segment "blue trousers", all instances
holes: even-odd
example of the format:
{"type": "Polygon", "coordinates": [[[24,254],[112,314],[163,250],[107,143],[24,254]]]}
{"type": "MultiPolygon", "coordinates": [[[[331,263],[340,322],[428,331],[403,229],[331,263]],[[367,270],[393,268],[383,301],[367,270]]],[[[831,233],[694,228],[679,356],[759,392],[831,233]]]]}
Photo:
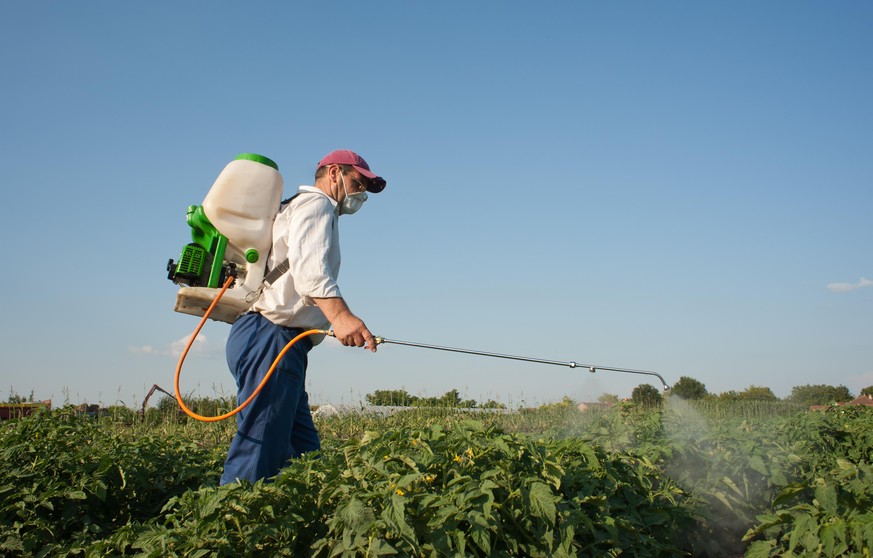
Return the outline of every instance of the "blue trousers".
{"type": "MultiPolygon", "coordinates": [[[[320,450],[320,441],[310,412],[305,385],[307,354],[313,345],[308,337],[299,341],[285,354],[268,382],[251,404],[237,414],[237,432],[232,441],[220,482],[223,485],[239,479],[254,481],[275,476],[288,460],[300,456],[303,452],[320,450]]],[[[261,382],[278,354],[301,331],[277,325],[257,313],[250,313],[241,317],[233,324],[226,346],[227,362],[238,386],[238,403],[245,401],[261,382]]]]}

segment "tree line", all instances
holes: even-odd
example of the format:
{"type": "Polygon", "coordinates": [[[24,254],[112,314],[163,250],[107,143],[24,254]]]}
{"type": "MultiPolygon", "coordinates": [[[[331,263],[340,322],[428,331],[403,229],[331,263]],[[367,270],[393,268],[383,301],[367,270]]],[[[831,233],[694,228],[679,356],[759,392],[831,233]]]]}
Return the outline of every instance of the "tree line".
{"type": "MultiPolygon", "coordinates": [[[[453,389],[438,397],[426,397],[413,395],[402,389],[395,390],[377,390],[365,396],[367,403],[374,406],[429,407],[496,409],[505,409],[507,405],[491,400],[484,403],[479,403],[472,399],[462,399],[458,390],[453,389]]],[[[752,385],[742,391],[733,390],[716,394],[708,392],[704,383],[689,376],[683,376],[671,387],[670,394],[687,400],[756,401],[781,401],[769,387],[752,385]]],[[[846,386],[819,385],[794,386],[790,395],[782,400],[802,406],[828,405],[853,400],[854,396],[846,386]]],[[[664,395],[661,391],[649,384],[641,384],[632,391],[630,401],[643,405],[653,405],[662,403],[664,395]]],[[[617,395],[604,394],[597,398],[599,402],[609,404],[617,403],[621,400],[617,395]]],[[[861,390],[860,395],[873,396],[873,385],[861,390]]],[[[567,404],[572,401],[565,396],[563,404],[567,404]]]]}
{"type": "MultiPolygon", "coordinates": [[[[671,389],[670,393],[683,399],[692,400],[715,399],[729,401],[776,401],[780,400],[769,387],[751,385],[744,391],[729,391],[718,394],[709,393],[703,383],[693,378],[686,376],[681,376],[671,389]]],[[[804,406],[827,405],[849,401],[856,398],[847,387],[842,385],[836,386],[820,384],[797,386],[793,387],[791,394],[783,400],[804,406]]],[[[649,384],[643,384],[633,390],[631,400],[641,404],[652,404],[659,403],[663,397],[659,390],[649,384]]],[[[861,390],[860,395],[873,396],[873,386],[869,386],[861,390]]]]}
{"type": "Polygon", "coordinates": [[[505,405],[492,400],[482,403],[478,403],[472,399],[462,399],[457,389],[450,390],[440,397],[422,397],[410,394],[405,390],[378,390],[365,396],[366,401],[371,405],[376,406],[430,407],[474,408],[485,409],[506,409],[505,405]]]}

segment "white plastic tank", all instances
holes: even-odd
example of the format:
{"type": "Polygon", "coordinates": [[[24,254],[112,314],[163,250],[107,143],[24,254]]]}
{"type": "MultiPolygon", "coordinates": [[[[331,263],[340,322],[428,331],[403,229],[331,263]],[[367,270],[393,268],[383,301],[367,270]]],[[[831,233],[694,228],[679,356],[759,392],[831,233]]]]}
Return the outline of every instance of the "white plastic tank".
{"type": "Polygon", "coordinates": [[[229,248],[226,258],[237,263],[251,262],[252,257],[246,258],[246,252],[253,249],[258,252],[257,260],[266,258],[271,246],[272,225],[281,201],[283,180],[276,164],[272,160],[259,155],[244,153],[228,164],[217,178],[202,204],[205,215],[220,233],[228,238],[229,248]]]}
{"type": "MultiPolygon", "coordinates": [[[[272,243],[272,226],[282,198],[283,180],[276,163],[264,156],[248,153],[239,155],[222,170],[202,203],[204,213],[218,232],[227,237],[228,241],[224,259],[237,265],[239,276],[234,286],[225,293],[212,315],[213,319],[231,323],[250,306],[263,280],[268,256],[272,243]]],[[[215,297],[219,289],[200,287],[182,287],[177,294],[176,311],[202,316],[206,309],[215,297]]]]}

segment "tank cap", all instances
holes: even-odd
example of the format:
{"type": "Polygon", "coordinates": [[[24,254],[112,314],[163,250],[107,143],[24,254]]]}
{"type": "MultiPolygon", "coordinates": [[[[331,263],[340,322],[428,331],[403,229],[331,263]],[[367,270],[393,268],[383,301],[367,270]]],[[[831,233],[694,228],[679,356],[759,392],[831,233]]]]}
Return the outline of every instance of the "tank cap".
{"type": "Polygon", "coordinates": [[[259,252],[255,249],[248,249],[245,253],[245,258],[248,263],[256,263],[259,258],[259,252]]]}
{"type": "Polygon", "coordinates": [[[257,162],[271,167],[278,170],[278,165],[272,160],[264,156],[252,153],[243,153],[236,156],[235,160],[248,160],[257,162]]]}

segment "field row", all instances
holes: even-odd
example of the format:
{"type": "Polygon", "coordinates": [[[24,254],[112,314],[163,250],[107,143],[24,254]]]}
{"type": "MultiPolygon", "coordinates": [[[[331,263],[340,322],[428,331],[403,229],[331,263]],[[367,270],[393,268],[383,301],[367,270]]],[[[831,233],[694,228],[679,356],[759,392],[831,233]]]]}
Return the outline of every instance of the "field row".
{"type": "Polygon", "coordinates": [[[5,465],[0,480],[0,555],[46,555],[238,556],[256,553],[293,556],[682,556],[862,556],[873,544],[873,482],[869,463],[873,446],[873,416],[864,409],[838,409],[813,413],[791,406],[701,405],[672,398],[660,406],[648,409],[626,404],[580,414],[574,407],[557,405],[509,413],[472,413],[448,409],[414,409],[380,417],[357,411],[317,420],[324,444],[321,454],[294,461],[269,483],[216,486],[233,429],[233,422],[205,425],[152,409],[145,417],[119,410],[101,418],[81,417],[66,408],[0,424],[0,454],[5,465]]]}

